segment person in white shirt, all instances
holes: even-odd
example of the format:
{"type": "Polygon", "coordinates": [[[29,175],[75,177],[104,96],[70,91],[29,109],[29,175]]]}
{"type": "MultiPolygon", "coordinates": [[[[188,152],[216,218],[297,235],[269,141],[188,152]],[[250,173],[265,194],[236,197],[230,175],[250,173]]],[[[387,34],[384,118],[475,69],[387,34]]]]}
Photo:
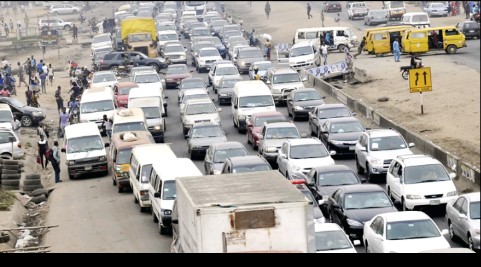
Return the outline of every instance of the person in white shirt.
{"type": "Polygon", "coordinates": [[[15,117],[14,121],[12,127],[13,125],[13,129],[17,136],[20,137],[19,130],[21,126],[21,123],[17,117],[15,117]]]}
{"type": "Polygon", "coordinates": [[[321,55],[324,60],[323,65],[327,65],[328,48],[328,47],[325,42],[322,42],[322,44],[320,48],[321,50],[321,55]]]}

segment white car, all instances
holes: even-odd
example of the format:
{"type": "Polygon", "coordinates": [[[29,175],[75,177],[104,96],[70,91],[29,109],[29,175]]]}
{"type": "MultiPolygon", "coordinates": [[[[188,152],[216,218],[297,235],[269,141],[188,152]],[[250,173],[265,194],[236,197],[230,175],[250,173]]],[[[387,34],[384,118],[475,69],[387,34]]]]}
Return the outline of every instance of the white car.
{"type": "Polygon", "coordinates": [[[302,139],[289,139],[285,141],[278,152],[277,163],[279,170],[288,180],[302,180],[306,179],[306,176],[313,167],[335,165],[335,163],[331,156],[335,154],[335,152],[329,152],[321,141],[316,138],[306,138],[302,139]]]}
{"type": "Polygon", "coordinates": [[[54,15],[65,14],[77,14],[81,12],[82,8],[68,4],[55,4],[50,7],[49,13],[54,15]]]}
{"type": "Polygon", "coordinates": [[[216,62],[221,61],[223,60],[217,48],[213,47],[205,47],[207,48],[202,48],[200,49],[197,57],[195,58],[197,59],[196,66],[197,71],[200,73],[203,71],[210,71],[212,63],[216,62]]]}
{"type": "Polygon", "coordinates": [[[321,224],[315,224],[316,253],[357,253],[356,248],[355,250],[353,243],[349,239],[345,232],[340,228],[340,226],[334,223],[325,223],[321,224]]]}
{"type": "Polygon", "coordinates": [[[432,219],[427,215],[420,211],[406,211],[404,212],[393,212],[380,214],[375,216],[364,224],[364,231],[363,238],[366,252],[371,253],[415,253],[429,250],[444,249],[451,248],[444,235],[448,235],[448,230],[444,228],[441,232],[432,219]]]}
{"type": "Polygon", "coordinates": [[[136,72],[133,78],[133,82],[137,83],[138,87],[140,88],[144,88],[150,90],[160,90],[160,92],[163,96],[163,87],[161,78],[159,76],[155,70],[148,70],[146,71],[140,71],[136,72]]]}
{"type": "Polygon", "coordinates": [[[195,99],[210,99],[210,98],[207,91],[203,89],[193,89],[191,90],[185,90],[180,94],[179,99],[179,108],[182,116],[182,113],[185,105],[188,100],[195,99]]]}
{"type": "Polygon", "coordinates": [[[440,162],[429,155],[406,155],[400,156],[393,159],[386,175],[386,183],[388,195],[396,201],[401,203],[403,211],[412,210],[416,208],[433,206],[444,205],[456,198],[457,194],[456,188],[452,180],[457,175],[454,173],[449,173],[446,169],[440,162]]]}
{"type": "Polygon", "coordinates": [[[429,17],[440,16],[448,17],[448,11],[447,6],[446,6],[442,3],[429,3],[424,9],[423,7],[423,12],[427,13],[429,17]]]}
{"type": "Polygon", "coordinates": [[[218,87],[219,89],[221,79],[224,77],[231,77],[242,78],[236,66],[235,66],[230,62],[224,63],[227,61],[222,61],[220,62],[214,63],[211,67],[211,69],[208,74],[208,78],[209,84],[213,86],[213,90],[216,94],[217,92],[218,87]]]}
{"type": "Polygon", "coordinates": [[[368,13],[369,9],[366,4],[367,3],[361,2],[351,2],[353,3],[349,3],[347,13],[348,11],[348,16],[349,20],[353,20],[356,18],[361,18],[363,19],[368,13]]]}
{"type": "Polygon", "coordinates": [[[116,77],[112,71],[108,70],[109,71],[99,71],[94,73],[93,76],[91,84],[91,88],[98,88],[113,87],[118,81],[117,77],[116,77]]]}
{"type": "Polygon", "coordinates": [[[355,146],[355,157],[357,170],[358,174],[362,174],[366,171],[366,176],[369,181],[373,180],[374,175],[381,175],[386,173],[392,160],[399,155],[409,155],[414,153],[408,148],[414,147],[414,143],[407,144],[401,134],[395,130],[391,129],[373,129],[362,132],[355,146]]]}
{"type": "Polygon", "coordinates": [[[449,235],[453,241],[459,238],[465,243],[466,243],[471,250],[480,250],[480,193],[478,192],[460,195],[458,198],[447,204],[446,209],[446,217],[448,221],[449,235]]]}
{"type": "Polygon", "coordinates": [[[20,139],[12,129],[4,128],[0,128],[0,140],[3,140],[0,144],[0,155],[7,157],[9,157],[13,154],[12,158],[15,159],[22,159],[24,156],[24,151],[22,147],[21,141],[20,139]],[[10,142],[10,138],[12,138],[12,142],[10,142]]]}
{"type": "Polygon", "coordinates": [[[216,124],[221,125],[221,119],[219,114],[220,108],[218,111],[211,99],[193,99],[188,101],[187,101],[184,107],[181,118],[183,126],[183,132],[185,136],[187,135],[194,124],[210,122],[216,124]]]}
{"type": "Polygon", "coordinates": [[[288,60],[289,66],[298,71],[301,69],[308,69],[313,68],[321,65],[321,60],[320,49],[316,47],[316,41],[305,41],[303,42],[299,42],[293,45],[290,50],[288,60]]]}
{"type": "Polygon", "coordinates": [[[103,47],[108,46],[112,47],[112,41],[110,33],[105,33],[103,34],[99,34],[94,36],[92,40],[91,48],[92,50],[96,50],[99,47],[103,47]]]}

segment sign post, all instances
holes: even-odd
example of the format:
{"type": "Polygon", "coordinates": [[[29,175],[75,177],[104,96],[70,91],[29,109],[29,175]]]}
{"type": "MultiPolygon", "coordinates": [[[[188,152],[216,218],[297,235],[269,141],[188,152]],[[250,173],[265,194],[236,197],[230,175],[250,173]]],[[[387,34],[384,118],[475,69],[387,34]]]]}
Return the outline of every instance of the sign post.
{"type": "Polygon", "coordinates": [[[428,92],[432,91],[432,86],[431,71],[430,67],[425,67],[421,68],[411,69],[409,71],[409,77],[410,93],[415,93],[419,92],[420,93],[421,101],[421,114],[424,114],[423,99],[423,92],[428,92]]]}

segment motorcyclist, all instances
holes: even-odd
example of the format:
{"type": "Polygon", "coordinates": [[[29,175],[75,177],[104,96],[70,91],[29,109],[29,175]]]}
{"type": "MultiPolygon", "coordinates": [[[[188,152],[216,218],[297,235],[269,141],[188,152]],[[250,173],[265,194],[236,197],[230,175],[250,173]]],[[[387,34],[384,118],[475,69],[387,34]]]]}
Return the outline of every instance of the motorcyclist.
{"type": "Polygon", "coordinates": [[[256,66],[253,68],[254,72],[254,80],[261,80],[261,77],[258,73],[259,69],[258,66],[256,66]]]}
{"type": "Polygon", "coordinates": [[[75,115],[79,116],[78,115],[79,104],[77,98],[71,96],[70,101],[68,103],[69,112],[70,122],[72,123],[74,120],[73,116],[75,115]]]}
{"type": "Polygon", "coordinates": [[[82,83],[85,88],[89,88],[88,75],[89,77],[90,71],[86,68],[88,67],[83,67],[82,76],[82,80],[81,78],[82,83]]]}
{"type": "Polygon", "coordinates": [[[71,98],[75,99],[80,95],[81,91],[80,87],[78,86],[76,82],[73,82],[72,85],[72,87],[68,93],[71,93],[72,91],[71,98]]]}
{"type": "Polygon", "coordinates": [[[414,56],[416,55],[411,55],[411,57],[410,64],[411,68],[416,68],[420,67],[418,65],[421,63],[422,59],[418,57],[414,56]],[[419,60],[419,62],[418,62],[415,60],[419,60]]]}

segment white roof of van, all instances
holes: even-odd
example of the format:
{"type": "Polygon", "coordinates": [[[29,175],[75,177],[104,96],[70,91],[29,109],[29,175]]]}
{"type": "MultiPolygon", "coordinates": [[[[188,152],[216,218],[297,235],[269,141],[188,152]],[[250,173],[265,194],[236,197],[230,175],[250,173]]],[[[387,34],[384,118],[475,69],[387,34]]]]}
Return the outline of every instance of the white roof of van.
{"type": "Polygon", "coordinates": [[[349,27],[314,27],[310,28],[303,28],[297,29],[297,32],[302,31],[325,31],[338,30],[342,30],[349,29],[349,27]]]}
{"type": "Polygon", "coordinates": [[[175,154],[172,150],[170,144],[148,144],[144,145],[139,145],[134,147],[131,154],[135,154],[138,161],[141,165],[149,164],[166,159],[168,160],[177,158],[175,154]]]}
{"type": "Polygon", "coordinates": [[[253,80],[251,81],[240,81],[235,84],[234,89],[234,90],[239,97],[247,95],[272,95],[272,93],[264,82],[259,80],[253,80]]]}
{"type": "Polygon", "coordinates": [[[98,101],[107,100],[113,100],[113,93],[111,88],[109,87],[104,87],[106,88],[100,87],[96,87],[89,89],[85,89],[81,97],[80,103],[98,101]]]}
{"type": "Polygon", "coordinates": [[[190,159],[186,158],[177,158],[172,160],[164,161],[158,161],[153,164],[153,167],[158,175],[161,176],[163,181],[170,180],[174,180],[178,177],[185,177],[200,176],[204,176],[194,163],[190,159]]]}
{"type": "Polygon", "coordinates": [[[97,124],[93,122],[89,122],[87,123],[80,123],[66,126],[65,129],[65,135],[69,138],[74,138],[88,136],[96,135],[100,136],[100,133],[97,124]]]}
{"type": "Polygon", "coordinates": [[[144,88],[132,88],[129,92],[129,99],[131,98],[150,97],[161,97],[162,95],[162,93],[160,89],[158,90],[152,90],[144,88]]]}

